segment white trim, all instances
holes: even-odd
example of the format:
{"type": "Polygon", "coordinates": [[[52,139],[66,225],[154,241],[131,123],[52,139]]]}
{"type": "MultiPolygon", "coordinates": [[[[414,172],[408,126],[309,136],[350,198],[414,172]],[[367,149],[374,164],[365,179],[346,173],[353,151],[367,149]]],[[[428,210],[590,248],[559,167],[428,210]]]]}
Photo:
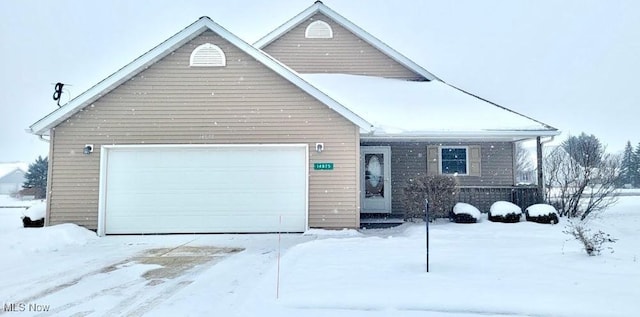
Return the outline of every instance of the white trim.
{"type": "Polygon", "coordinates": [[[299,14],[254,43],[257,48],[262,49],[310,17],[317,13],[321,13],[330,18],[371,45],[390,57],[402,65],[429,80],[440,80],[440,79],[419,65],[395,50],[350,21],[320,2],[317,2],[299,14]]]}
{"type": "Polygon", "coordinates": [[[327,22],[320,20],[316,20],[308,25],[305,31],[305,38],[318,39],[328,39],[333,38],[333,31],[331,27],[327,22]],[[323,32],[327,32],[328,30],[328,35],[321,34],[321,35],[311,33],[314,31],[312,28],[324,28],[323,32]]]}
{"type": "Polygon", "coordinates": [[[105,215],[106,207],[106,203],[105,196],[107,189],[107,182],[106,171],[108,164],[108,150],[113,146],[109,146],[101,145],[100,156],[99,176],[98,205],[98,219],[97,236],[104,236],[106,231],[105,215]]]}
{"type": "Polygon", "coordinates": [[[99,189],[98,208],[98,219],[97,236],[104,236],[106,232],[106,207],[107,175],[108,155],[111,150],[125,149],[154,150],[158,149],[203,148],[255,148],[259,147],[266,148],[272,147],[287,148],[303,148],[305,155],[305,195],[304,199],[305,209],[305,231],[309,230],[309,167],[311,163],[309,159],[309,144],[138,144],[127,144],[125,145],[102,145],[100,153],[99,189]]]}
{"type": "Polygon", "coordinates": [[[391,159],[392,157],[391,146],[360,146],[360,189],[360,213],[375,214],[373,213],[388,214],[392,213],[392,180],[391,159]],[[383,180],[385,188],[385,205],[388,204],[385,208],[389,208],[384,210],[365,210],[364,206],[365,196],[365,184],[366,180],[364,174],[366,166],[365,157],[366,154],[375,154],[378,153],[383,153],[389,164],[385,164],[383,160],[383,169],[385,172],[385,177],[383,180]]]}
{"type": "MultiPolygon", "coordinates": [[[[305,231],[309,230],[310,229],[309,224],[309,177],[310,171],[309,171],[311,163],[309,155],[309,144],[300,144],[300,146],[304,146],[305,148],[305,160],[307,164],[304,166],[306,166],[305,175],[305,231]]],[[[290,146],[296,146],[299,144],[293,144],[290,146]]],[[[284,146],[285,144],[280,145],[284,146]]]]}
{"type": "MultiPolygon", "coordinates": [[[[189,63],[190,67],[222,67],[226,66],[226,56],[220,47],[216,45],[209,43],[204,44],[200,45],[193,50],[190,56],[190,61],[189,63]],[[207,54],[204,58],[209,59],[205,62],[197,61],[199,54],[207,54]],[[201,51],[206,50],[212,51],[218,55],[209,54],[212,52],[204,53],[201,51]]],[[[199,58],[202,59],[202,57],[199,58]]]]}
{"type": "Polygon", "coordinates": [[[244,41],[207,17],[203,17],[198,20],[156,47],[144,54],[58,109],[31,125],[28,131],[37,135],[44,135],[49,129],[53,128],[71,116],[128,80],[147,67],[153,64],[190,40],[196,37],[207,30],[211,30],[235,46],[277,73],[350,121],[365,131],[370,131],[373,125],[360,117],[344,106],[302,79],[291,69],[262,51],[244,41]]]}
{"type": "Polygon", "coordinates": [[[423,140],[434,141],[443,140],[441,141],[451,140],[462,141],[466,140],[471,141],[517,141],[531,139],[541,136],[555,136],[561,133],[557,130],[536,130],[524,131],[520,130],[472,131],[426,131],[407,133],[397,133],[399,134],[379,132],[377,131],[372,132],[360,131],[362,140],[373,141],[379,140],[390,141],[423,140]]]}
{"type": "Polygon", "coordinates": [[[438,169],[440,175],[461,176],[469,176],[470,174],[469,167],[470,169],[469,162],[469,146],[454,146],[440,145],[438,148],[438,160],[439,164],[438,169]],[[442,158],[442,150],[445,149],[465,149],[465,155],[466,173],[463,174],[459,173],[443,173],[442,168],[443,161],[442,158]]]}

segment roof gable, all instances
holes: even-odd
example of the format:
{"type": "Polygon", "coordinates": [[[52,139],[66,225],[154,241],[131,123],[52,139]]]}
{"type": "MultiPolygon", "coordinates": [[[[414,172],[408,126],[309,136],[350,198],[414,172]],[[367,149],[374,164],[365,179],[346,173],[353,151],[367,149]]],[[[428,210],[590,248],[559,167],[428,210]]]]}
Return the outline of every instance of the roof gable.
{"type": "Polygon", "coordinates": [[[329,17],[321,13],[316,13],[267,45],[262,50],[301,74],[308,73],[337,73],[402,79],[418,81],[425,81],[425,77],[406,67],[387,55],[329,17]],[[332,38],[309,38],[307,34],[308,29],[318,22],[331,29],[332,38]]]}
{"type": "Polygon", "coordinates": [[[265,53],[239,38],[216,23],[208,17],[203,17],[195,22],[111,75],[69,102],[33,124],[28,131],[38,135],[47,135],[49,130],[90,104],[119,86],[140,72],[169,54],[176,49],[206,31],[211,30],[286,79],[298,87],[323,103],[362,129],[367,131],[371,129],[371,124],[299,77],[294,71],[265,53]]]}
{"type": "Polygon", "coordinates": [[[18,171],[22,172],[22,174],[26,173],[28,170],[28,163],[16,162],[14,163],[0,163],[0,179],[4,178],[6,176],[11,174],[16,171],[18,171]]]}
{"type": "Polygon", "coordinates": [[[380,51],[408,69],[422,76],[428,80],[439,80],[436,76],[414,62],[364,30],[328,7],[324,5],[321,1],[316,1],[314,4],[282,25],[266,35],[253,45],[262,49],[316,14],[321,14],[329,18],[349,31],[364,41],[380,51]]]}

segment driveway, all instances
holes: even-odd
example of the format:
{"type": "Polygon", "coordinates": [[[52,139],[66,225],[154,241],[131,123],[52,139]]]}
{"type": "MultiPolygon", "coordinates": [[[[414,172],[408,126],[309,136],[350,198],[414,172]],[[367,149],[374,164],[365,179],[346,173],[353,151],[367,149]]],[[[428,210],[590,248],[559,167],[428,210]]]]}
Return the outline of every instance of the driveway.
{"type": "MultiPolygon", "coordinates": [[[[167,235],[145,236],[110,236],[90,241],[85,245],[52,252],[20,253],[12,254],[13,260],[21,265],[13,266],[5,258],[1,265],[3,280],[0,299],[5,303],[0,315],[19,311],[21,316],[123,316],[162,315],[162,312],[149,313],[161,304],[168,305],[167,301],[198,280],[204,274],[215,274],[216,264],[237,256],[232,265],[255,268],[248,270],[241,270],[237,277],[229,275],[235,270],[224,270],[224,278],[213,278],[214,282],[226,284],[227,293],[218,298],[219,304],[228,308],[234,305],[234,285],[249,285],[260,275],[276,265],[279,245],[281,252],[294,245],[314,238],[297,234],[281,235],[271,234],[245,235],[167,235]]],[[[212,281],[211,276],[201,280],[212,281]]]]}

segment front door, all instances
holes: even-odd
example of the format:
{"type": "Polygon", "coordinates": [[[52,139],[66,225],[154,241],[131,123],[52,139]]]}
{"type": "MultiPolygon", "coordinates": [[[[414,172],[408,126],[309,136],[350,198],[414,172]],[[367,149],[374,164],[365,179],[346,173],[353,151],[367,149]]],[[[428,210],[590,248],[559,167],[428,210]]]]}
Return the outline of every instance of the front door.
{"type": "Polygon", "coordinates": [[[389,146],[361,146],[361,206],[362,204],[361,212],[366,213],[391,213],[391,184],[390,161],[391,150],[389,146]]]}

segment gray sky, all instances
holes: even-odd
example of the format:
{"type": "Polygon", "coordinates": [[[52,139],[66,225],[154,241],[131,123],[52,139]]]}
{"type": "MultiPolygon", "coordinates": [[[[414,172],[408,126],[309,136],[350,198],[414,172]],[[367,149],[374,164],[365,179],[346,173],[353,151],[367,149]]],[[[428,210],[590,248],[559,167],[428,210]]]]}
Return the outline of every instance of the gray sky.
{"type": "MultiPolygon", "coordinates": [[[[565,132],[560,138],[583,131],[598,136],[610,151],[620,151],[628,139],[635,144],[640,142],[640,91],[637,77],[640,73],[640,0],[619,1],[493,0],[422,1],[414,0],[326,0],[324,3],[445,81],[551,125],[565,132]]],[[[204,15],[251,43],[313,4],[312,0],[231,1],[227,0],[179,1],[31,1],[5,0],[0,15],[0,29],[2,70],[0,77],[4,101],[0,105],[0,162],[13,161],[31,162],[39,155],[48,155],[48,145],[23,130],[58,107],[51,98],[55,82],[64,82],[73,98],[204,15]]],[[[69,94],[64,93],[63,102],[68,101],[69,94]]]]}

